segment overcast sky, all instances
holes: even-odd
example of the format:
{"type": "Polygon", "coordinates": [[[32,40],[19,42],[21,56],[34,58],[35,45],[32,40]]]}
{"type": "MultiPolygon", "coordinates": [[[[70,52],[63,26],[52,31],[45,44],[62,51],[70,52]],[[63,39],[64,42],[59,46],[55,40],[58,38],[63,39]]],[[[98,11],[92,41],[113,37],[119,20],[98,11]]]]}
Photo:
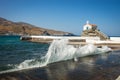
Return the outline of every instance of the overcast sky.
{"type": "Polygon", "coordinates": [[[87,22],[85,21],[89,20],[89,22],[97,25],[100,30],[107,34],[111,36],[120,36],[120,0],[0,0],[0,17],[16,22],[25,22],[41,27],[45,28],[58,30],[70,32],[75,34],[80,35],[83,28],[83,25],[87,22]]]}

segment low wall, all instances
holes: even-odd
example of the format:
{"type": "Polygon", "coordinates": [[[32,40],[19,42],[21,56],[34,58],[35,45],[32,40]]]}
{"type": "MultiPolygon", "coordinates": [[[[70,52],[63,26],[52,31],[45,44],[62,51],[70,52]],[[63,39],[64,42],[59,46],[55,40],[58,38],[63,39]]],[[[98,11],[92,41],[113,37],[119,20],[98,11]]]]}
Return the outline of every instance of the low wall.
{"type": "Polygon", "coordinates": [[[120,51],[120,38],[118,37],[111,37],[111,39],[110,40],[106,40],[102,41],[97,37],[78,37],[74,36],[70,37],[62,36],[22,36],[21,39],[22,40],[34,42],[45,43],[51,43],[53,40],[58,39],[68,39],[69,41],[68,45],[69,44],[70,45],[79,46],[80,45],[93,44],[99,47],[106,46],[111,47],[113,49],[119,49],[120,51]]]}
{"type": "Polygon", "coordinates": [[[120,37],[110,37],[110,40],[115,41],[120,41],[120,37]]]}

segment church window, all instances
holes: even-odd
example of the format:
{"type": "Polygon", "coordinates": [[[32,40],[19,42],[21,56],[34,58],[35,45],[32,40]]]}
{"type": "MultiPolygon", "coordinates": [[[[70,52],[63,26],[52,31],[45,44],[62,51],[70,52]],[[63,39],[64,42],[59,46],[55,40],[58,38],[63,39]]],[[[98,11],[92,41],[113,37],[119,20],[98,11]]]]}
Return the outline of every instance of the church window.
{"type": "Polygon", "coordinates": [[[90,28],[87,26],[86,29],[87,30],[90,28]]]}

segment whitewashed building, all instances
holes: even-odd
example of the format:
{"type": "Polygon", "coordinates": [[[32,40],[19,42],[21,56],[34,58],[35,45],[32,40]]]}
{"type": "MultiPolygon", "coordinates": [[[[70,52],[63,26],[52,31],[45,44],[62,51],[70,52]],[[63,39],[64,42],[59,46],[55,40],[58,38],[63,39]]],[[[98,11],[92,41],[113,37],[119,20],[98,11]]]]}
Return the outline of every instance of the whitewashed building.
{"type": "Polygon", "coordinates": [[[83,27],[83,31],[88,30],[96,30],[97,29],[97,25],[93,24],[90,24],[88,20],[85,25],[83,27]]]}

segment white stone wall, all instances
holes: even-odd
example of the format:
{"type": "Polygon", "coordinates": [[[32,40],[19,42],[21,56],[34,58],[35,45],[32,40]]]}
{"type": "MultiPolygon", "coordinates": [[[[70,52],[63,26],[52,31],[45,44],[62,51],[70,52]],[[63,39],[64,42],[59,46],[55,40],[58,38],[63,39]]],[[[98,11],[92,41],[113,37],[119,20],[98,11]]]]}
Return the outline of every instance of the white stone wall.
{"type": "Polygon", "coordinates": [[[120,41],[120,37],[110,37],[110,40],[115,41],[120,41]]]}

